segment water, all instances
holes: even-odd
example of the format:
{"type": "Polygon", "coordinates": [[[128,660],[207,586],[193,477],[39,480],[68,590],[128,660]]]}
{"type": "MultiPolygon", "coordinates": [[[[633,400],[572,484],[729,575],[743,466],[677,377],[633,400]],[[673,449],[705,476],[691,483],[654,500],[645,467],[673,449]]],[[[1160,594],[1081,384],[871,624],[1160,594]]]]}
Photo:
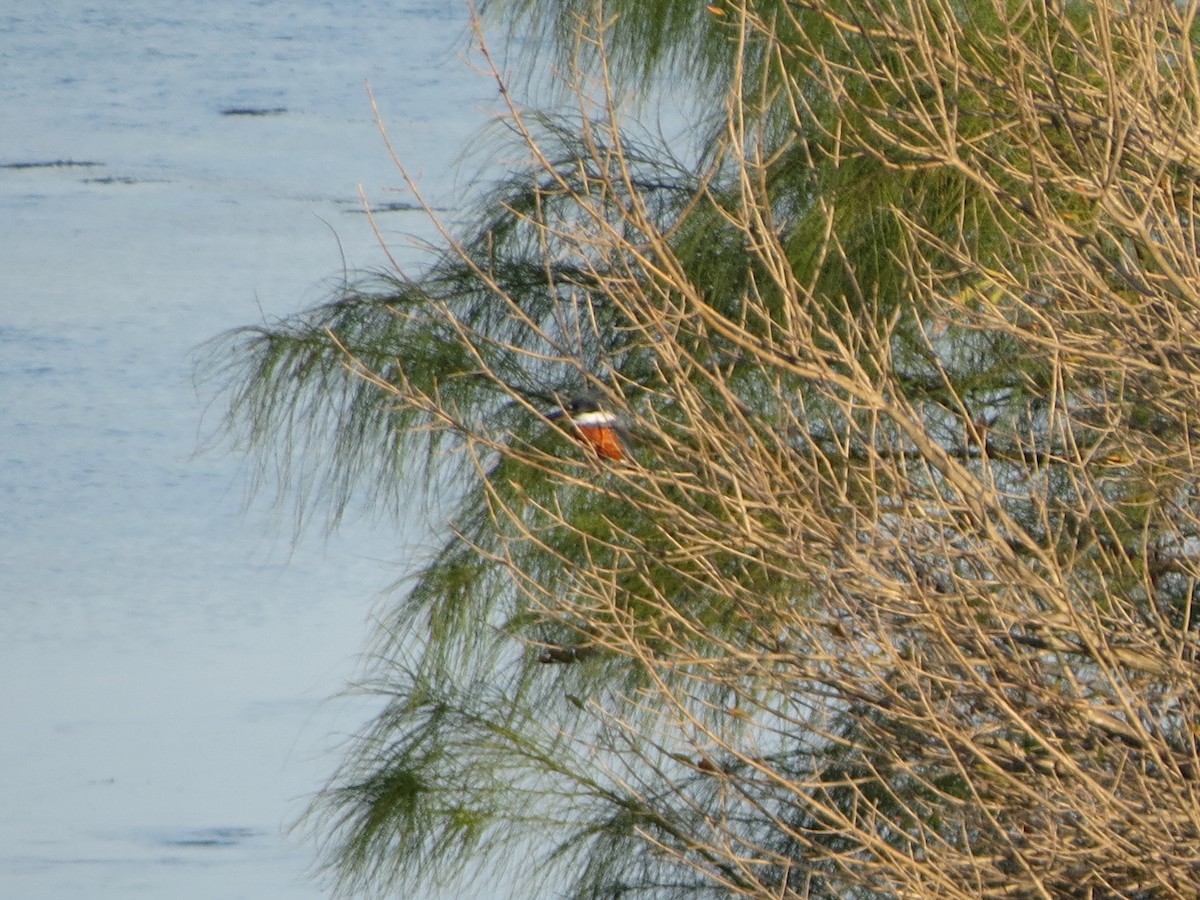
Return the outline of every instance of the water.
{"type": "MultiPolygon", "coordinates": [[[[118,3],[7,4],[0,18],[0,480],[0,898],[299,898],[327,896],[327,888],[305,876],[315,860],[314,846],[286,830],[336,763],[338,743],[371,713],[367,701],[329,700],[353,679],[384,587],[400,575],[422,524],[401,531],[353,520],[327,541],[310,533],[293,546],[289,518],[260,502],[244,508],[245,471],[230,455],[197,455],[207,394],[192,384],[193,348],[208,336],[319,301],[342,265],[371,268],[384,262],[366,217],[356,212],[358,184],[376,204],[410,201],[375,129],[363,81],[371,81],[397,149],[438,203],[454,205],[451,161],[484,121],[495,91],[462,62],[467,9],[453,0],[250,2],[126,0],[118,3]],[[233,108],[265,115],[223,115],[233,108]]],[[[398,247],[402,232],[428,233],[414,212],[381,215],[379,224],[398,247]]]]}

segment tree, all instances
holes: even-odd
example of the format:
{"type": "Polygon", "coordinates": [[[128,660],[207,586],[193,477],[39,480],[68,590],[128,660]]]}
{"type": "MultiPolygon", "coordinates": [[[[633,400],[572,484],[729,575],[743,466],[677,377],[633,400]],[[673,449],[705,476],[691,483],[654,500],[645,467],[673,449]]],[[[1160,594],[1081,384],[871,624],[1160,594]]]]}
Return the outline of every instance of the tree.
{"type": "Polygon", "coordinates": [[[1200,266],[1195,225],[1200,126],[1194,4],[1086,5],[813,0],[806,2],[636,5],[614,21],[588,3],[573,20],[575,118],[525,111],[511,99],[506,125],[530,161],[482,201],[475,226],[445,233],[445,249],[420,276],[382,275],[282,324],[237,332],[224,343],[234,416],[252,445],[277,453],[338,510],[358,478],[392,493],[412,483],[455,504],[452,535],[416,574],[380,638],[376,690],[389,701],[314,807],[344,888],[406,886],[527,853],[531,894],[581,896],[1194,896],[1200,884],[1195,597],[1198,542],[1194,416],[1200,407],[1200,266]],[[703,34],[707,75],[721,74],[725,100],[695,163],[677,161],[663,144],[630,135],[613,87],[642,44],[656,49],[646,71],[684,59],[683,34],[703,34]],[[637,439],[630,460],[603,460],[543,412],[585,389],[619,410],[637,439]]]}

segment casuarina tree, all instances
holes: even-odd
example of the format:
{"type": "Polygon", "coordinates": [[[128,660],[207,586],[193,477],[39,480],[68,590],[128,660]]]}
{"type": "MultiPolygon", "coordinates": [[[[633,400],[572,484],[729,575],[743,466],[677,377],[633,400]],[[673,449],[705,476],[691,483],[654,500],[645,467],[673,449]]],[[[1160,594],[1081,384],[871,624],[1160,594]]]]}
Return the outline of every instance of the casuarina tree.
{"type": "Polygon", "coordinates": [[[529,896],[981,897],[1194,897],[1200,887],[1195,588],[1200,561],[1196,447],[1200,388],[1200,254],[1197,247],[1200,105],[1194,3],[1092,4],[932,0],[543,3],[492,10],[557,41],[561,90],[551,111],[524,108],[502,72],[503,135],[527,162],[478,199],[475,219],[443,228],[441,246],[418,273],[374,275],[284,322],[237,331],[217,344],[236,433],[284,475],[284,488],[336,512],[362,484],[397,514],[422,498],[447,521],[441,546],[418,564],[381,629],[370,688],[386,701],[313,807],[339,885],[409,895],[437,882],[504,871],[529,896]],[[651,106],[630,93],[677,96],[692,83],[694,128],[668,142],[644,124],[651,106]],[[571,409],[626,429],[619,452],[594,452],[571,409]]]}

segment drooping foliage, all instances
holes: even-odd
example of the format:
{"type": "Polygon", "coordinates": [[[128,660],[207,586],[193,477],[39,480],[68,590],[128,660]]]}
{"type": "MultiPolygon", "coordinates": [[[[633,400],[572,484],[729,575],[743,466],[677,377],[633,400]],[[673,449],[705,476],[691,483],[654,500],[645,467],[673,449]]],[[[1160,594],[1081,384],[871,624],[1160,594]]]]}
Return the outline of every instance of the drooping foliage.
{"type": "Polygon", "coordinates": [[[562,47],[579,113],[530,113],[513,103],[507,127],[530,161],[479,200],[479,213],[418,276],[379,275],[282,324],[238,332],[225,340],[234,423],[337,511],[363,478],[384,497],[440,497],[453,507],[449,538],[414,574],[380,637],[375,689],[389,701],[314,807],[342,885],[414,892],[422,884],[512,861],[523,894],[553,896],[1193,896],[1199,883],[1194,594],[1198,529],[1193,423],[1200,385],[1200,261],[1194,224],[1200,125],[1194,6],[1155,2],[1132,7],[1014,2],[516,3],[501,9],[562,47]],[[665,74],[702,80],[704,142],[679,154],[622,120],[621,85],[665,74]],[[584,390],[597,395],[632,428],[634,450],[622,463],[598,458],[543,412],[584,390]]]}

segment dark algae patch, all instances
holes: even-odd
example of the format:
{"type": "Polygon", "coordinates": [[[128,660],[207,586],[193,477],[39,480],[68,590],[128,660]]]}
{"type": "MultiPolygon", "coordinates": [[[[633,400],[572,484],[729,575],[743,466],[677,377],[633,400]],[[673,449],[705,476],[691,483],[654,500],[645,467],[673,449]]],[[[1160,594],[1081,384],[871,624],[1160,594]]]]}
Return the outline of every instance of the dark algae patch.
{"type": "Polygon", "coordinates": [[[0,163],[0,169],[21,170],[55,168],[71,168],[75,167],[82,168],[99,167],[104,164],[96,161],[83,160],[60,159],[44,161],[24,161],[8,163],[0,163]]]}
{"type": "MultiPolygon", "coordinates": [[[[421,205],[415,203],[400,201],[373,204],[370,209],[372,214],[395,212],[418,211],[422,209],[421,205]]],[[[353,209],[349,212],[357,212],[361,213],[366,211],[359,209],[353,209]]]]}
{"type": "Polygon", "coordinates": [[[221,110],[221,115],[282,115],[288,111],[288,107],[227,107],[221,110]]]}
{"type": "MultiPolygon", "coordinates": [[[[386,213],[408,212],[421,211],[426,208],[419,204],[405,201],[395,201],[375,204],[371,204],[369,210],[362,207],[360,203],[343,211],[352,214],[369,214],[374,215],[386,213]]],[[[450,208],[432,206],[427,208],[433,212],[449,212],[454,210],[450,208]]]]}
{"type": "Polygon", "coordinates": [[[225,847],[234,846],[258,836],[262,833],[254,829],[241,827],[219,827],[198,830],[167,838],[164,842],[167,846],[204,848],[209,847],[225,847]]]}

